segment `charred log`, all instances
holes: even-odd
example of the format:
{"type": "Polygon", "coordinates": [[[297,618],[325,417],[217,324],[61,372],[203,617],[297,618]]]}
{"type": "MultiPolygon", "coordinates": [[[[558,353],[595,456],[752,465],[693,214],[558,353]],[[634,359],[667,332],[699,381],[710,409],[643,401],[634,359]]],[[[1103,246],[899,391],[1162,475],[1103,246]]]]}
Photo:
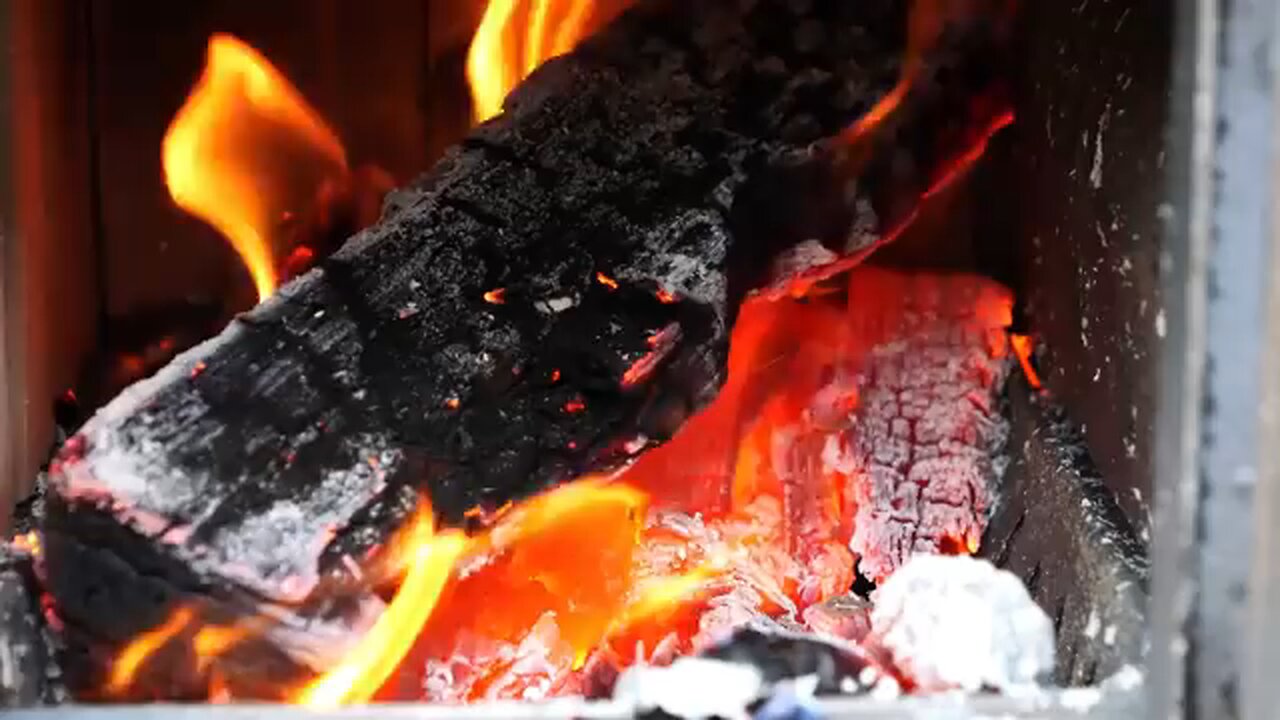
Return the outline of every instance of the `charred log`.
{"type": "Polygon", "coordinates": [[[64,699],[54,646],[42,612],[33,565],[33,555],[0,542],[0,708],[26,707],[57,702],[64,699]]]}
{"type": "MultiPolygon", "coordinates": [[[[268,696],[327,664],[383,607],[355,571],[425,492],[443,519],[459,523],[470,508],[497,505],[589,471],[614,468],[672,434],[723,382],[728,332],[743,296],[766,283],[797,237],[760,220],[767,215],[820,218],[813,233],[836,260],[891,236],[933,181],[973,140],[951,126],[971,123],[970,91],[991,79],[983,72],[960,76],[964,90],[926,83],[903,99],[900,123],[865,155],[813,144],[836,134],[870,110],[895,83],[904,45],[905,9],[892,3],[678,2],[655,0],[638,5],[572,54],[545,64],[508,99],[505,113],[475,130],[422,180],[389,196],[382,219],[309,273],[102,409],[66,446],[54,466],[46,520],[47,586],[72,637],[104,668],[110,652],[186,607],[207,625],[270,617],[219,664],[237,696],[268,696]],[[802,201],[812,187],[778,177],[821,177],[820,205],[802,201]],[[900,141],[920,143],[902,163],[900,141]]],[[[172,697],[203,691],[198,658],[174,659],[129,692],[172,697]]],[[[90,672],[77,679],[81,689],[102,689],[110,679],[90,672]]]]}

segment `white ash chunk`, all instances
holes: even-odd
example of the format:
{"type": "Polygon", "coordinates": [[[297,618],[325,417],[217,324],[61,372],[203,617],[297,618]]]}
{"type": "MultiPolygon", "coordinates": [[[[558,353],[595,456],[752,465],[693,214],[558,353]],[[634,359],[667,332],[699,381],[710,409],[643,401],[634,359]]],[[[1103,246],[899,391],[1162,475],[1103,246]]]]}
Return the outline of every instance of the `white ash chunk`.
{"type": "Polygon", "coordinates": [[[1032,599],[1020,580],[1010,572],[995,568],[989,561],[963,556],[916,555],[891,575],[874,595],[871,640],[889,653],[895,664],[925,692],[951,690],[977,691],[985,688],[1007,691],[1029,688],[1047,679],[1054,666],[1054,633],[1051,619],[1032,599]]]}
{"type": "Polygon", "coordinates": [[[746,708],[765,694],[765,679],[757,668],[748,665],[705,658],[684,657],[665,667],[637,665],[626,670],[619,678],[615,686],[613,699],[643,712],[658,709],[670,715],[691,720],[706,718],[748,718],[746,708]]]}

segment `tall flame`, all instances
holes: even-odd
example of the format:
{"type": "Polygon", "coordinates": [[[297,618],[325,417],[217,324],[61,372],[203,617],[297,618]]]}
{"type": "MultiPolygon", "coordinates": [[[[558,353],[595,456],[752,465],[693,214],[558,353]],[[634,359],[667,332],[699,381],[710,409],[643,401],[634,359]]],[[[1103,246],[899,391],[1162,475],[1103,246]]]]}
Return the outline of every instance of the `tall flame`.
{"type": "Polygon", "coordinates": [[[273,293],[278,282],[271,236],[285,213],[310,196],[323,180],[347,173],[346,153],[336,134],[280,72],[250,46],[230,35],[216,34],[209,41],[205,71],[166,132],[161,152],[166,185],[175,204],[218,229],[230,241],[251,275],[260,300],[273,293]]]}
{"type": "Polygon", "coordinates": [[[547,60],[570,51],[594,27],[625,7],[630,0],[489,0],[468,52],[466,71],[473,98],[473,114],[476,122],[482,122],[499,113],[506,95],[521,81],[547,60]]]}

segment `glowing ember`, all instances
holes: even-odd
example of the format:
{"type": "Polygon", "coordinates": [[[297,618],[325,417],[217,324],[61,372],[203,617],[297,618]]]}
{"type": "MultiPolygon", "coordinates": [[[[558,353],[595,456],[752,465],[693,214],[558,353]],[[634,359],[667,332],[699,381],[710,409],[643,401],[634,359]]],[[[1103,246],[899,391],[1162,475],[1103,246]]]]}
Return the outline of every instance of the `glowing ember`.
{"type": "Polygon", "coordinates": [[[991,460],[1004,440],[1007,427],[994,402],[1011,365],[1006,332],[1012,320],[1012,296],[1005,288],[977,276],[906,275],[867,268],[853,272],[850,287],[850,307],[877,307],[859,322],[878,344],[856,368],[861,403],[822,450],[822,467],[843,477],[854,492],[855,517],[851,548],[860,555],[862,571],[876,581],[883,580],[914,553],[969,554],[977,549],[992,501],[989,483],[999,475],[991,460]],[[884,297],[909,298],[898,305],[885,305],[884,297]]]}
{"type": "Polygon", "coordinates": [[[1018,360],[1026,380],[1033,390],[1042,390],[1043,384],[1034,366],[1032,357],[1034,350],[1034,342],[1032,337],[1027,335],[1014,334],[1009,337],[1010,347],[1018,360]]]}
{"type": "Polygon", "coordinates": [[[626,7],[631,0],[490,0],[468,51],[466,71],[472,94],[474,119],[478,123],[500,113],[505,96],[544,61],[572,50],[581,38],[626,7]]]}
{"type": "MultiPolygon", "coordinates": [[[[883,579],[913,552],[968,554],[977,551],[990,501],[991,455],[1003,432],[992,400],[1009,365],[1011,298],[1007,290],[980,278],[859,269],[849,275],[848,294],[812,292],[817,282],[864,260],[862,253],[800,278],[781,295],[756,296],[741,308],[731,339],[727,382],[714,402],[687,422],[675,437],[611,479],[584,477],[492,513],[480,508],[466,514],[471,533],[435,529],[427,502],[376,561],[403,573],[355,572],[356,576],[403,579],[378,620],[337,664],[288,696],[295,703],[322,708],[386,698],[457,702],[538,698],[585,692],[596,672],[696,651],[727,630],[764,617],[799,623],[807,610],[850,591],[856,559],[873,579],[883,579]]],[[[241,252],[264,296],[274,285],[268,232],[285,207],[267,207],[251,168],[280,134],[304,146],[330,171],[346,172],[341,146],[290,86],[250,49],[222,35],[211,43],[209,69],[166,138],[166,168],[175,200],[224,231],[241,252]],[[225,134],[243,136],[230,160],[197,154],[206,136],[222,142],[225,134]],[[185,175],[170,170],[170,143],[179,161],[185,175]]],[[[567,51],[595,24],[625,3],[597,7],[587,0],[489,0],[466,63],[478,121],[499,112],[505,93],[546,59],[567,51]]],[[[208,675],[213,696],[228,698],[231,686],[220,677],[215,660],[253,630],[251,625],[191,628],[195,612],[184,606],[159,627],[136,638],[116,659],[107,690],[122,695],[145,663],[171,644],[190,649],[208,675]]],[[[920,190],[926,198],[979,158],[990,135],[1012,119],[997,104],[966,128],[962,151],[920,190]]],[[[618,380],[624,387],[639,384],[677,342],[679,324],[659,329],[618,380]]],[[[852,143],[886,123],[908,97],[916,65],[910,56],[901,86],[843,136],[852,143]]],[[[586,411],[585,399],[572,395],[560,408],[568,414],[586,411]]],[[[483,294],[486,303],[503,304],[505,290],[498,287],[483,294]]],[[[619,283],[600,271],[593,281],[617,291],[619,283]]],[[[929,29],[913,26],[913,53],[929,29]]],[[[669,291],[655,291],[662,304],[678,301],[669,291]]],[[[459,410],[460,398],[447,397],[444,407],[459,410]]],[[[553,368],[545,377],[556,384],[562,372],[553,368]]],[[[884,228],[884,242],[901,228],[884,228]]]]}
{"type": "Polygon", "coordinates": [[[18,534],[11,539],[11,545],[20,551],[25,552],[36,558],[41,557],[42,549],[39,535],[35,530],[24,533],[18,534]]]}
{"type": "Polygon", "coordinates": [[[107,695],[122,696],[129,690],[140,668],[154,653],[162,648],[188,627],[195,618],[195,613],[192,608],[184,606],[175,611],[164,624],[135,638],[114,660],[106,689],[107,695]]]}
{"type": "MultiPolygon", "coordinates": [[[[989,399],[1007,368],[1011,296],[1002,287],[976,277],[897,273],[869,268],[851,273],[847,308],[832,294],[807,301],[747,302],[733,333],[728,382],[718,398],[665,445],[647,453],[617,479],[586,477],[494,512],[468,513],[475,535],[434,528],[426,502],[379,562],[404,571],[400,587],[378,620],[340,664],[289,696],[293,702],[321,708],[393,697],[455,702],[539,698],[586,691],[596,674],[697,651],[731,629],[766,616],[799,623],[809,609],[849,591],[857,551],[865,572],[881,579],[911,551],[966,555],[977,550],[985,515],[991,446],[1000,429],[989,399]]],[[[117,659],[108,690],[120,695],[148,659],[170,644],[189,647],[212,683],[218,682],[216,656],[244,638],[250,625],[189,631],[195,615],[182,607],[167,623],[135,639],[117,659]]]]}
{"type": "Polygon", "coordinates": [[[347,174],[346,154],[338,138],[287,79],[252,48],[233,37],[219,34],[211,37],[204,73],[169,127],[163,141],[162,160],[166,185],[175,204],[217,228],[233,246],[252,276],[260,300],[274,292],[277,281],[273,234],[286,213],[308,201],[324,182],[347,174]]]}
{"type": "Polygon", "coordinates": [[[328,708],[346,704],[367,702],[397,668],[435,607],[457,560],[467,546],[466,537],[457,531],[435,532],[430,506],[426,504],[411,522],[405,545],[412,554],[407,573],[395,599],[353,651],[346,655],[339,666],[331,670],[301,691],[294,700],[310,707],[328,708]]]}

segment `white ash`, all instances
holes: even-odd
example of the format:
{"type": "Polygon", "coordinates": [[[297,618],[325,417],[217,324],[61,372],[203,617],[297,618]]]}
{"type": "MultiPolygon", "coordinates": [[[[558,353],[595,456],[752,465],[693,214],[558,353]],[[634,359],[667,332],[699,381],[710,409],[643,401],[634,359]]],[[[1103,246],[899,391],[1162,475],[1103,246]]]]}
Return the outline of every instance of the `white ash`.
{"type": "Polygon", "coordinates": [[[534,306],[539,312],[547,315],[560,313],[576,306],[580,303],[580,298],[575,294],[568,294],[551,297],[541,300],[535,301],[534,306]]]}
{"type": "Polygon", "coordinates": [[[628,669],[618,678],[612,698],[644,712],[659,709],[673,716],[694,720],[705,718],[749,718],[746,708],[765,694],[766,686],[763,675],[754,666],[705,658],[683,657],[666,667],[638,665],[628,669]]]}
{"type": "Polygon", "coordinates": [[[1094,686],[1066,688],[1058,691],[1057,700],[1062,708],[1080,715],[1093,714],[1104,702],[1127,696],[1131,697],[1142,690],[1146,677],[1141,669],[1132,665],[1126,664],[1094,686]]]}
{"type": "MultiPolygon", "coordinates": [[[[149,471],[160,471],[150,460],[158,446],[120,447],[121,441],[113,430],[123,418],[144,415],[146,407],[162,389],[191,375],[202,361],[223,345],[235,341],[245,330],[240,323],[232,323],[221,333],[175,356],[173,360],[154,375],[139,381],[128,387],[94,414],[83,426],[79,433],[85,438],[88,450],[82,464],[94,466],[111,478],[111,490],[138,500],[142,504],[158,513],[166,513],[171,508],[184,507],[192,498],[200,496],[201,477],[193,477],[184,485],[190,489],[190,498],[178,498],[170,496],[143,498],[149,487],[149,471]]],[[[87,494],[103,489],[88,475],[69,475],[64,478],[54,477],[70,495],[82,491],[87,494]],[[80,481],[85,481],[86,487],[77,487],[80,481]]],[[[192,402],[183,414],[197,417],[207,409],[200,402],[192,402]]]]}
{"type": "Polygon", "coordinates": [[[878,231],[879,223],[878,218],[868,198],[862,197],[855,202],[855,211],[854,220],[846,237],[845,252],[849,254],[869,248],[877,244],[881,239],[878,231]]]}
{"type": "Polygon", "coordinates": [[[771,284],[776,285],[785,284],[797,277],[819,268],[833,264],[840,259],[838,255],[824,246],[817,239],[808,239],[780,253],[773,263],[771,284]]]}
{"type": "Polygon", "coordinates": [[[400,451],[392,447],[384,436],[358,433],[341,439],[342,445],[357,459],[349,468],[324,472],[318,484],[320,491],[302,496],[303,501],[278,501],[265,513],[245,516],[240,523],[222,528],[207,541],[222,574],[256,588],[266,579],[272,597],[288,602],[302,602],[320,581],[316,560],[333,537],[328,532],[316,533],[317,526],[335,532],[346,524],[352,515],[366,504],[371,493],[375,495],[384,488],[388,470],[397,466],[402,458],[400,451]],[[253,565],[243,564],[247,558],[253,558],[253,565]]]}
{"type": "Polygon", "coordinates": [[[633,264],[618,270],[619,280],[636,282],[655,281],[659,290],[712,307],[723,307],[727,294],[727,280],[721,270],[727,254],[728,240],[720,214],[709,210],[690,210],[663,224],[661,231],[647,234],[633,264]]]}
{"type": "Polygon", "coordinates": [[[1019,579],[1011,573],[995,568],[989,561],[962,556],[916,555],[891,575],[874,595],[871,640],[890,654],[895,664],[925,692],[956,690],[976,691],[987,688],[1010,692],[1033,687],[1047,679],[1054,666],[1054,633],[1050,618],[1032,599],[1019,579]]]}
{"type": "MultiPolygon", "coordinates": [[[[146,407],[160,390],[191,376],[222,344],[234,341],[245,329],[235,322],[217,336],[181,354],[153,376],[128,387],[85,424],[80,432],[86,442],[86,455],[63,464],[63,472],[50,477],[63,496],[81,501],[111,503],[113,513],[140,533],[172,545],[199,571],[209,570],[238,580],[251,590],[272,599],[290,602],[302,599],[318,582],[315,547],[330,537],[309,532],[318,526],[340,528],[383,487],[386,475],[401,459],[384,436],[360,435],[343,438],[343,448],[354,460],[350,468],[329,473],[320,481],[326,492],[308,494],[309,505],[278,503],[262,515],[244,514],[237,529],[230,527],[197,546],[189,540],[219,508],[214,504],[194,512],[212,479],[209,471],[185,471],[181,483],[168,477],[178,469],[156,459],[164,456],[165,446],[150,433],[121,431],[119,418],[130,417],[145,428],[152,418],[146,407]],[[259,540],[245,545],[244,538],[252,535],[259,540]]],[[[177,417],[163,420],[173,424],[169,434],[182,433],[190,439],[176,444],[192,447],[207,446],[217,435],[198,421],[207,408],[194,395],[177,417]]]]}
{"type": "Polygon", "coordinates": [[[289,608],[265,603],[257,606],[262,616],[271,620],[266,636],[274,639],[270,643],[287,653],[295,662],[319,672],[327,672],[352,653],[357,645],[386,610],[386,603],[374,594],[365,594],[353,599],[355,603],[347,607],[340,613],[318,615],[314,617],[302,617],[289,608]]]}

